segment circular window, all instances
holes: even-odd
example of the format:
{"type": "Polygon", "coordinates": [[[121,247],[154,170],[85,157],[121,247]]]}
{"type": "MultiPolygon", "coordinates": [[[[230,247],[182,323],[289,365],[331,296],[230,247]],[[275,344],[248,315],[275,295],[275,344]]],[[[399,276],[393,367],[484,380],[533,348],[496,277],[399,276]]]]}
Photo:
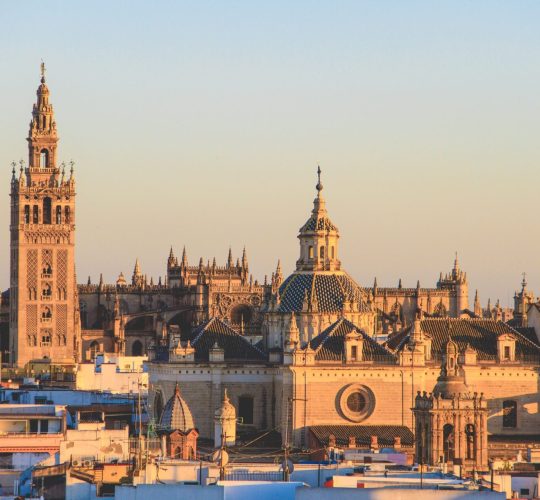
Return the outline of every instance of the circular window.
{"type": "Polygon", "coordinates": [[[367,387],[360,384],[351,384],[342,389],[339,399],[339,408],[344,417],[353,422],[361,422],[371,415],[375,406],[375,398],[372,391],[367,387]]]}
{"type": "Polygon", "coordinates": [[[354,392],[348,396],[347,401],[347,405],[348,409],[352,412],[359,413],[365,410],[366,404],[366,400],[364,395],[360,392],[354,392]]]}

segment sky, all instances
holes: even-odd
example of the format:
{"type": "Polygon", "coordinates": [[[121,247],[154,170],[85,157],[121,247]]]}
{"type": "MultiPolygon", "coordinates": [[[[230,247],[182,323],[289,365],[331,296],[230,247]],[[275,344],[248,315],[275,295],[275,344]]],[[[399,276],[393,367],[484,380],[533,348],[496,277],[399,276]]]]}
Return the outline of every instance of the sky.
{"type": "Polygon", "coordinates": [[[0,286],[9,287],[9,190],[11,161],[27,157],[26,135],[39,78],[39,63],[44,60],[58,127],[60,160],[74,160],[77,183],[77,270],[79,282],[116,279],[121,270],[130,277],[137,256],[147,277],[164,275],[171,244],[178,256],[185,244],[190,263],[197,264],[200,257],[224,263],[230,245],[236,258],[246,246],[253,277],[262,281],[281,258],[285,275],[293,271],[298,253],[297,231],[309,216],[315,194],[316,168],[320,164],[329,215],[341,231],[340,256],[344,267],[361,285],[370,285],[376,275],[379,286],[396,286],[400,277],[404,286],[434,286],[440,271],[450,271],[456,250],[469,278],[472,297],[476,288],[484,305],[489,297],[509,305],[525,271],[530,288],[540,295],[538,195],[540,176],[540,3],[536,1],[294,1],[173,1],[12,2],[0,0],[0,138],[0,171],[4,180],[0,226],[4,228],[0,257],[0,286]]]}

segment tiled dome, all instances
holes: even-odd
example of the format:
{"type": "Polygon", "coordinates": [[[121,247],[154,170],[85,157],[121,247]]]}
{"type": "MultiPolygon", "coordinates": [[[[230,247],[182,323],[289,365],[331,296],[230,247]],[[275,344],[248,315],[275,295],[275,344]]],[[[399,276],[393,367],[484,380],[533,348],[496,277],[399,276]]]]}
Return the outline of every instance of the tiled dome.
{"type": "Polygon", "coordinates": [[[354,301],[360,304],[360,311],[370,311],[365,302],[365,293],[357,283],[346,273],[342,271],[334,272],[314,272],[310,273],[296,272],[291,275],[284,281],[279,290],[280,301],[278,312],[302,312],[304,297],[310,303],[316,302],[318,312],[325,313],[341,313],[345,301],[354,301]]]}
{"type": "Polygon", "coordinates": [[[167,403],[163,411],[160,422],[160,427],[165,430],[178,430],[185,432],[191,429],[195,428],[192,414],[186,402],[181,398],[179,388],[177,384],[173,395],[167,403]]]}

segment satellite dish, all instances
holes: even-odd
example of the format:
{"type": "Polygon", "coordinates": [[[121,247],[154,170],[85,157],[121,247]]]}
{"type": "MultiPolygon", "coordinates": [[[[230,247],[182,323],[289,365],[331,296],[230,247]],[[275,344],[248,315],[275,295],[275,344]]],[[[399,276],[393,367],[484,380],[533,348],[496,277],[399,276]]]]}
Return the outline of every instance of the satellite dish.
{"type": "Polygon", "coordinates": [[[222,450],[220,449],[215,451],[212,455],[212,461],[216,463],[219,463],[220,466],[225,466],[228,464],[229,460],[229,455],[226,450],[222,450]]]}
{"type": "Polygon", "coordinates": [[[287,464],[289,473],[293,473],[294,469],[294,465],[292,461],[289,459],[285,460],[284,458],[281,463],[280,470],[285,470],[287,464]]]}

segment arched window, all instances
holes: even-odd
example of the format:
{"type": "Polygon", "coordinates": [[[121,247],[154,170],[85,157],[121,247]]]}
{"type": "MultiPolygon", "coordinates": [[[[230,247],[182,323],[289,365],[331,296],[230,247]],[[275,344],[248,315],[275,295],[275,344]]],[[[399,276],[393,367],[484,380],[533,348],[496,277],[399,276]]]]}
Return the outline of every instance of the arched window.
{"type": "Polygon", "coordinates": [[[132,345],[132,356],[142,356],[143,352],[143,346],[141,342],[142,341],[136,340],[132,345]]]}
{"type": "Polygon", "coordinates": [[[313,250],[313,246],[310,245],[308,248],[308,257],[311,259],[313,259],[313,254],[314,256],[313,250]]]}
{"type": "Polygon", "coordinates": [[[325,248],[326,247],[322,246],[321,245],[319,253],[321,261],[322,260],[324,260],[325,256],[325,248]]]}
{"type": "Polygon", "coordinates": [[[39,222],[39,209],[37,205],[34,205],[33,208],[33,216],[32,221],[34,224],[38,224],[39,222]]]}
{"type": "Polygon", "coordinates": [[[331,248],[331,258],[334,259],[335,257],[335,248],[333,245],[331,248]]]}
{"type": "Polygon", "coordinates": [[[49,151],[46,149],[42,149],[40,153],[40,168],[48,168],[49,166],[49,151]]]}
{"type": "Polygon", "coordinates": [[[64,217],[66,225],[67,224],[69,224],[71,219],[70,207],[68,206],[66,206],[65,209],[65,217],[64,217]]]}
{"type": "Polygon", "coordinates": [[[57,207],[56,205],[56,224],[61,224],[62,222],[62,207],[58,205],[57,207]]]}
{"type": "Polygon", "coordinates": [[[45,197],[43,201],[43,223],[46,224],[51,224],[52,220],[52,202],[50,197],[45,197]]]}
{"type": "Polygon", "coordinates": [[[443,428],[443,442],[444,462],[450,462],[454,460],[454,427],[450,424],[446,424],[443,428]]]}
{"type": "Polygon", "coordinates": [[[51,297],[52,295],[52,291],[51,287],[49,283],[45,283],[42,290],[42,296],[46,298],[51,297]]]}
{"type": "Polygon", "coordinates": [[[179,446],[175,448],[174,454],[174,458],[178,458],[176,459],[182,458],[182,450],[179,446]]]}
{"type": "Polygon", "coordinates": [[[239,401],[238,416],[242,419],[242,423],[250,425],[253,424],[253,414],[254,404],[253,397],[249,396],[240,396],[239,401]]]}
{"type": "Polygon", "coordinates": [[[503,427],[508,428],[517,428],[517,402],[512,400],[507,400],[503,402],[503,427]]]}
{"type": "Polygon", "coordinates": [[[93,341],[90,345],[90,360],[93,361],[95,360],[96,356],[100,351],[100,347],[98,342],[97,341],[93,341]]]}
{"type": "Polygon", "coordinates": [[[476,439],[475,426],[472,424],[467,424],[465,428],[466,440],[466,458],[469,460],[476,460],[476,439]]]}
{"type": "Polygon", "coordinates": [[[25,224],[29,224],[30,222],[30,207],[29,205],[25,205],[24,210],[24,222],[25,224]]]}

